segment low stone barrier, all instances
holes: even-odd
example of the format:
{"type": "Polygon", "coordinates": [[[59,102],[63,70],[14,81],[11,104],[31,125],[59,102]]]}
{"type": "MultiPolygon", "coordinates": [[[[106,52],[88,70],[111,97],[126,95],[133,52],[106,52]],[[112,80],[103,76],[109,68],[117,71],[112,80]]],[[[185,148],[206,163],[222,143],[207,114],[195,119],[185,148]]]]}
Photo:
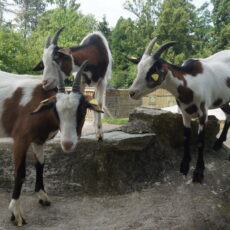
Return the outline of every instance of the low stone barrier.
{"type": "MultiPolygon", "coordinates": [[[[103,142],[97,142],[94,135],[84,136],[78,144],[75,152],[71,153],[63,153],[60,147],[58,138],[48,143],[45,148],[45,160],[46,162],[44,174],[46,188],[49,193],[64,193],[73,192],[95,194],[105,194],[103,193],[121,194],[138,189],[162,179],[163,172],[168,169],[179,168],[179,164],[181,157],[181,148],[183,141],[183,129],[181,115],[158,110],[152,110],[144,108],[137,108],[130,116],[130,122],[118,129],[111,132],[105,133],[103,142]]],[[[12,188],[13,182],[12,142],[0,142],[0,187],[12,188]]],[[[28,155],[27,163],[26,180],[24,187],[24,191],[33,191],[35,182],[35,171],[33,167],[31,149],[28,155]]],[[[218,123],[215,119],[211,119],[207,126],[207,147],[211,146],[219,129],[218,123]]],[[[192,127],[195,139],[197,126],[194,121],[192,127]]]]}

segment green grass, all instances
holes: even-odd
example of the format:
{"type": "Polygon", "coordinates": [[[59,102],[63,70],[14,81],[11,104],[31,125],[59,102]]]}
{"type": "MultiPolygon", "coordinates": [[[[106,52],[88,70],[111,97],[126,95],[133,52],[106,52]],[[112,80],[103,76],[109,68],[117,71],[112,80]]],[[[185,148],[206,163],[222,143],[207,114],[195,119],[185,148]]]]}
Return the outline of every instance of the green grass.
{"type": "Polygon", "coordinates": [[[103,118],[102,121],[103,123],[114,124],[120,125],[128,123],[128,118],[118,119],[107,118],[103,118]]]}

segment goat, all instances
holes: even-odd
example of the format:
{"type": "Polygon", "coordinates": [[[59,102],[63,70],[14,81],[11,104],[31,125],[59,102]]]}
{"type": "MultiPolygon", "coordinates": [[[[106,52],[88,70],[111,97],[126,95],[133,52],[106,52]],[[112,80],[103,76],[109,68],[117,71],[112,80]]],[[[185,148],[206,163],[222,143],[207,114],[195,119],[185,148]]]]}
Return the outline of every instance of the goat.
{"type": "Polygon", "coordinates": [[[25,179],[25,163],[27,151],[30,145],[32,145],[35,160],[36,178],[35,192],[37,193],[40,203],[45,206],[50,205],[50,200],[44,188],[43,179],[44,160],[43,149],[44,143],[49,139],[54,137],[60,127],[61,135],[60,140],[63,151],[68,152],[73,151],[77,143],[78,137],[80,138],[82,127],[83,126],[87,107],[101,113],[97,106],[90,104],[89,99],[81,94],[80,88],[81,75],[88,62],[84,62],[81,67],[75,80],[70,94],[65,93],[64,83],[59,73],[60,82],[58,86],[58,92],[54,90],[45,91],[42,86],[41,79],[28,75],[20,75],[12,74],[0,71],[1,84],[0,85],[0,137],[12,137],[14,141],[13,147],[14,159],[14,168],[15,174],[14,187],[11,201],[9,205],[9,209],[12,213],[12,219],[18,227],[26,223],[21,210],[20,203],[20,196],[22,185],[25,179]]]}
{"type": "Polygon", "coordinates": [[[230,98],[230,50],[224,50],[204,59],[199,58],[187,60],[182,66],[173,65],[160,58],[161,54],[170,47],[176,44],[174,41],[164,44],[151,55],[151,51],[156,40],[156,38],[154,38],[147,47],[141,59],[131,59],[134,63],[138,63],[136,78],[128,91],[132,99],[138,99],[159,88],[163,88],[167,90],[176,97],[177,103],[182,112],[183,123],[184,127],[184,151],[183,158],[180,165],[180,172],[186,176],[188,172],[191,159],[189,144],[190,146],[191,118],[199,118],[198,141],[198,155],[196,167],[193,173],[193,182],[203,183],[204,173],[205,166],[203,156],[205,141],[204,142],[205,132],[205,127],[207,120],[208,109],[216,108],[220,108],[225,112],[226,118],[224,128],[220,136],[216,141],[213,148],[216,150],[221,148],[223,143],[226,139],[227,132],[230,125],[230,108],[229,104],[230,98]]]}
{"type": "MultiPolygon", "coordinates": [[[[60,67],[63,78],[64,79],[72,73],[78,71],[79,67],[83,61],[87,59],[89,61],[89,65],[86,68],[83,74],[81,85],[81,92],[85,92],[84,91],[86,85],[95,86],[95,97],[98,102],[99,106],[104,107],[106,85],[112,71],[112,57],[107,40],[105,38],[100,32],[95,32],[90,34],[83,39],[79,46],[75,46],[68,48],[61,48],[57,46],[59,36],[64,27],[61,27],[55,34],[53,38],[52,42],[50,42],[50,35],[48,38],[44,49],[42,61],[33,69],[35,71],[44,70],[43,77],[43,88],[47,90],[56,87],[57,81],[57,66],[52,63],[56,63],[60,67]]],[[[96,138],[99,140],[103,140],[103,135],[101,119],[101,114],[94,113],[94,118],[96,134],[96,138]]]]}

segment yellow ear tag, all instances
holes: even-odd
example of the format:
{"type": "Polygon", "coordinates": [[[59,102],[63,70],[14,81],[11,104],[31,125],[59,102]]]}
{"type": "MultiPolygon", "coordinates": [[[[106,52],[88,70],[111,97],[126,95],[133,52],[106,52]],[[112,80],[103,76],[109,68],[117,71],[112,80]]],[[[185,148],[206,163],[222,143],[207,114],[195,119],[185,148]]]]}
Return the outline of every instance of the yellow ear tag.
{"type": "Polygon", "coordinates": [[[49,100],[50,99],[46,99],[40,102],[41,104],[44,103],[48,102],[49,100]]]}
{"type": "Polygon", "coordinates": [[[157,81],[159,79],[159,75],[157,74],[152,74],[151,76],[154,81],[157,81]]]}
{"type": "Polygon", "coordinates": [[[92,99],[90,102],[90,104],[97,105],[99,105],[97,100],[96,99],[92,99]]]}

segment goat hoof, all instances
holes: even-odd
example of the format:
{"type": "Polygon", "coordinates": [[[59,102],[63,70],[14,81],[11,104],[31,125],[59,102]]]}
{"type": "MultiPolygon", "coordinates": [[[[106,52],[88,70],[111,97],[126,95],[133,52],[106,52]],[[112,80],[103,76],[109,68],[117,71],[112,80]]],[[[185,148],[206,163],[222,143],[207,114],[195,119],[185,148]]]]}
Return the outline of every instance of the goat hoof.
{"type": "Polygon", "coordinates": [[[201,184],[203,182],[204,176],[203,170],[195,170],[193,173],[193,183],[200,183],[201,184]]]}
{"type": "Polygon", "coordinates": [[[180,167],[180,172],[184,175],[186,176],[188,174],[189,168],[189,162],[187,161],[182,161],[180,167]]]}
{"type": "Polygon", "coordinates": [[[15,216],[12,212],[11,219],[11,221],[15,221],[15,216]]]}
{"type": "Polygon", "coordinates": [[[216,141],[213,147],[213,150],[217,150],[216,151],[222,148],[222,143],[221,143],[217,141],[216,141]]]}
{"type": "Polygon", "coordinates": [[[103,141],[103,136],[99,135],[98,137],[97,135],[97,140],[98,142],[103,141]]]}
{"type": "Polygon", "coordinates": [[[47,201],[45,201],[41,199],[39,199],[39,203],[43,206],[50,206],[51,204],[51,202],[46,200],[47,201]]]}
{"type": "Polygon", "coordinates": [[[27,223],[25,219],[21,216],[18,216],[17,219],[13,213],[12,213],[11,217],[11,221],[14,222],[15,225],[20,227],[21,226],[28,224],[27,223]]]}

